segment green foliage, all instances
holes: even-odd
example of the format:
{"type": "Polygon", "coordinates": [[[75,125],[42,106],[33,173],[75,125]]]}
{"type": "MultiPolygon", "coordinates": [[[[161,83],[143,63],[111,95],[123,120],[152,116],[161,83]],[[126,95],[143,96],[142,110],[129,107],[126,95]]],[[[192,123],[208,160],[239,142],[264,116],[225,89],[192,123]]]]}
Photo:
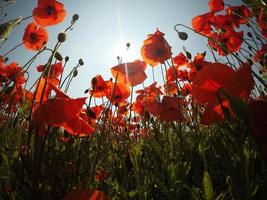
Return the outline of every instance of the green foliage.
{"type": "Polygon", "coordinates": [[[204,171],[203,182],[203,184],[204,196],[206,200],[212,200],[213,198],[213,189],[211,179],[208,172],[206,171],[204,171]]]}
{"type": "Polygon", "coordinates": [[[16,19],[15,19],[5,23],[1,24],[0,25],[0,39],[4,39],[8,38],[10,33],[13,31],[14,27],[20,23],[22,19],[21,17],[16,19]]]}

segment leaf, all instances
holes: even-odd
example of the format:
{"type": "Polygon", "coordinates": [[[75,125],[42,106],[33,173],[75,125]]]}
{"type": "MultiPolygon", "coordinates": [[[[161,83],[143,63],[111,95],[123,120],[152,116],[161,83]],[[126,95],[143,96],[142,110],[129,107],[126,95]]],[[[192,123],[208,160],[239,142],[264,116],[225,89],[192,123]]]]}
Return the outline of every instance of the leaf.
{"type": "MultiPolygon", "coordinates": [[[[0,148],[0,157],[1,155],[0,160],[2,160],[6,166],[9,166],[9,161],[8,156],[7,156],[5,151],[3,150],[5,149],[0,148]]],[[[1,164],[2,166],[2,163],[1,164]]]]}
{"type": "Polygon", "coordinates": [[[134,197],[138,194],[138,191],[134,190],[133,190],[128,193],[129,197],[133,198],[134,197]]]}
{"type": "Polygon", "coordinates": [[[267,72],[266,72],[262,74],[262,78],[266,81],[267,81],[267,72]]]}
{"type": "Polygon", "coordinates": [[[0,25],[0,39],[4,39],[8,38],[9,34],[11,33],[15,26],[19,24],[21,22],[22,18],[20,17],[18,18],[17,18],[8,22],[1,24],[0,25]]]}
{"type": "Polygon", "coordinates": [[[203,181],[204,197],[207,200],[212,200],[213,196],[213,189],[210,177],[208,172],[205,169],[204,174],[203,181]]]}

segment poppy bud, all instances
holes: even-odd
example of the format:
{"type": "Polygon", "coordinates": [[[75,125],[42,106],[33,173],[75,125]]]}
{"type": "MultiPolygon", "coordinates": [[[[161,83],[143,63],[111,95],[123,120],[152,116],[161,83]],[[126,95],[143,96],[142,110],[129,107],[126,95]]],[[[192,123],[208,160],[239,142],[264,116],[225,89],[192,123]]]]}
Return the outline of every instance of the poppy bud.
{"type": "Polygon", "coordinates": [[[77,21],[79,19],[79,15],[78,14],[74,14],[72,18],[73,21],[77,21]]]}
{"type": "Polygon", "coordinates": [[[54,56],[55,56],[55,57],[58,61],[62,61],[63,59],[63,58],[59,52],[56,52],[54,56]]]}
{"type": "Polygon", "coordinates": [[[248,32],[247,35],[248,37],[252,37],[252,36],[251,32],[248,32]]]}
{"type": "Polygon", "coordinates": [[[78,70],[76,68],[73,72],[73,77],[76,77],[78,74],[78,70]]]}
{"type": "Polygon", "coordinates": [[[62,32],[58,34],[58,42],[62,43],[66,41],[66,33],[62,32]]]}
{"type": "Polygon", "coordinates": [[[69,61],[69,57],[67,55],[65,58],[65,62],[69,61]]]}
{"type": "Polygon", "coordinates": [[[186,52],[186,56],[190,61],[192,57],[190,52],[186,51],[185,54],[186,52]]]}
{"type": "Polygon", "coordinates": [[[187,40],[188,38],[188,37],[187,33],[183,32],[178,32],[178,35],[181,40],[187,40]]]}
{"type": "Polygon", "coordinates": [[[89,89],[86,89],[84,92],[84,94],[88,93],[89,91],[89,89]]]}
{"type": "Polygon", "coordinates": [[[93,87],[97,84],[97,78],[95,76],[93,79],[92,77],[91,83],[93,87]]]}
{"type": "Polygon", "coordinates": [[[78,59],[80,60],[78,61],[81,66],[85,64],[84,63],[82,59],[78,59]]]}
{"type": "Polygon", "coordinates": [[[130,43],[128,41],[126,44],[127,49],[128,48],[130,47],[130,43]]]}

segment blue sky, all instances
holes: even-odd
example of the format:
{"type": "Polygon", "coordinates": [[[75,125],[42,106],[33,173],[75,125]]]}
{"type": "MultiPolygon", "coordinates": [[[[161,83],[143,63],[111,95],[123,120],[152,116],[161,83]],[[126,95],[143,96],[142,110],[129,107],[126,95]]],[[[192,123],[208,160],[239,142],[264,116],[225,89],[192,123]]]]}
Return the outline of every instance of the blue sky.
{"type": "MultiPolygon", "coordinates": [[[[181,23],[191,27],[191,20],[194,16],[208,12],[208,0],[78,0],[66,1],[60,0],[64,4],[68,14],[64,22],[58,25],[48,27],[49,37],[48,47],[52,48],[56,42],[57,34],[65,29],[70,22],[73,14],[79,14],[80,18],[73,30],[68,33],[66,42],[64,43],[59,51],[64,57],[69,55],[70,61],[66,68],[68,72],[74,67],[81,57],[85,64],[79,70],[78,76],[74,79],[70,88],[69,93],[72,97],[84,96],[83,91],[89,87],[90,80],[95,74],[102,74],[105,80],[111,78],[110,68],[117,64],[116,56],[121,54],[121,49],[125,47],[126,42],[130,42],[131,46],[129,50],[124,57],[123,61],[126,62],[141,58],[140,49],[143,42],[147,37],[147,34],[154,33],[157,28],[164,33],[167,40],[172,47],[172,52],[175,55],[182,51],[182,46],[185,46],[193,55],[198,52],[202,52],[206,50],[206,40],[187,30],[190,38],[186,41],[181,41],[172,27],[176,24],[181,23]]],[[[31,15],[32,10],[37,4],[37,0],[17,0],[17,2],[9,7],[6,12],[9,14],[1,21],[5,21],[21,16],[25,17],[31,15]]],[[[5,44],[0,50],[0,54],[3,54],[13,47],[21,42],[25,27],[33,20],[31,19],[25,21],[16,27],[5,44]]],[[[8,56],[11,61],[15,61],[22,65],[33,56],[34,52],[28,51],[22,45],[8,56]]],[[[31,67],[29,71],[30,75],[29,87],[39,75],[36,69],[37,65],[46,63],[49,55],[42,55],[31,67]]],[[[155,73],[157,79],[161,79],[160,67],[157,67],[155,73]]],[[[148,78],[144,84],[148,85],[152,82],[151,78],[148,78]]],[[[151,76],[151,69],[147,68],[147,73],[149,77],[151,76]]],[[[237,0],[233,3],[241,2],[237,0]]]]}

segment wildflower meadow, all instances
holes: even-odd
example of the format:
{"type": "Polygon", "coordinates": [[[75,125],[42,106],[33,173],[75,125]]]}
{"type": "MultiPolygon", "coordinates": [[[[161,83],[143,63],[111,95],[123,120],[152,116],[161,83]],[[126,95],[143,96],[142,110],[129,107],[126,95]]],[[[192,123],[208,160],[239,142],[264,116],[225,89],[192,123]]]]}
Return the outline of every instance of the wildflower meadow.
{"type": "MultiPolygon", "coordinates": [[[[160,27],[144,35],[140,52],[142,58],[125,62],[123,56],[117,56],[117,66],[106,66],[111,78],[107,79],[94,68],[96,76],[87,78],[88,87],[80,97],[72,97],[69,89],[74,79],[79,79],[79,69],[87,66],[81,57],[75,66],[69,66],[70,56],[61,54],[61,45],[69,42],[68,37],[72,29],[79,28],[79,15],[65,9],[63,0],[34,0],[35,7],[28,17],[20,17],[7,21],[3,17],[0,27],[0,199],[23,200],[39,199],[86,200],[107,200],[111,199],[154,200],[267,200],[267,194],[267,11],[266,0],[243,0],[242,4],[232,6],[230,0],[209,0],[206,13],[196,13],[194,18],[189,20],[192,26],[177,23],[170,27],[177,35],[177,40],[188,41],[191,35],[197,35],[205,40],[207,46],[200,52],[194,55],[190,51],[190,43],[180,52],[175,52],[160,27]],[[12,40],[17,26],[21,26],[27,21],[20,46],[31,53],[31,58],[25,63],[19,63],[10,56],[18,47],[4,47],[10,51],[3,52],[2,48],[7,40],[12,40]],[[48,27],[56,26],[65,21],[67,15],[73,15],[69,25],[60,33],[48,31],[48,27]],[[48,45],[49,35],[57,35],[57,40],[54,45],[48,45]],[[34,75],[28,69],[35,69],[36,80],[31,85],[28,78],[34,75]],[[45,58],[46,62],[35,63],[40,57],[45,58]],[[149,77],[152,81],[148,84],[143,82],[149,77]],[[155,69],[160,69],[161,74],[155,75],[155,69]]],[[[1,15],[5,8],[17,2],[13,0],[0,0],[0,9],[1,15]]],[[[125,50],[131,48],[131,43],[125,43],[125,50]]]]}

